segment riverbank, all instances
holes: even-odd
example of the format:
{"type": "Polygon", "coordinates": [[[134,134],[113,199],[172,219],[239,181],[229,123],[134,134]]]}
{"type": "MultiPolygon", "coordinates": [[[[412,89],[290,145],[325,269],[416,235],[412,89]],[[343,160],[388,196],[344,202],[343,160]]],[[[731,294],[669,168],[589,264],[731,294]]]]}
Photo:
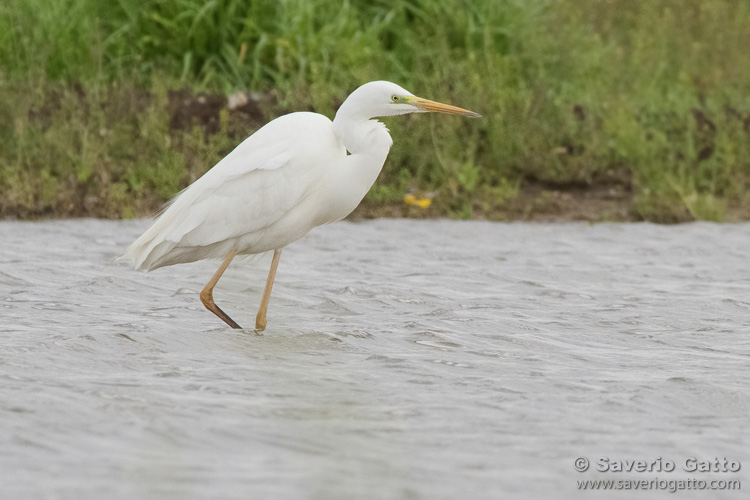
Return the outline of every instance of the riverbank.
{"type": "Polygon", "coordinates": [[[394,137],[394,146],[382,174],[354,216],[446,217],[503,220],[644,220],[667,223],[694,220],[734,221],[750,219],[750,62],[743,47],[750,46],[750,3],[730,0],[685,0],[677,10],[669,0],[642,2],[592,0],[437,2],[396,1],[391,4],[289,1],[166,2],[123,0],[112,6],[91,0],[31,0],[2,5],[0,14],[0,218],[76,217],[129,218],[149,215],[202,174],[263,123],[289,111],[312,110],[331,117],[344,98],[361,83],[379,78],[394,81],[419,95],[477,111],[485,117],[477,121],[445,116],[409,116],[384,119],[394,137]]]}
{"type": "MultiPolygon", "coordinates": [[[[135,85],[111,86],[89,92],[82,86],[59,87],[34,101],[21,99],[15,102],[28,107],[24,117],[16,120],[20,162],[34,163],[39,168],[19,169],[6,177],[0,207],[1,219],[30,219],[75,217],[122,218],[143,217],[156,213],[169,198],[200,176],[241,141],[272,118],[288,112],[275,92],[239,92],[229,95],[191,91],[187,88],[144,91],[135,85]]],[[[403,159],[389,158],[378,183],[350,218],[357,220],[381,217],[433,218],[444,217],[506,221],[649,221],[673,223],[704,219],[726,221],[750,220],[750,198],[740,194],[730,197],[699,195],[681,196],[678,188],[655,203],[644,205],[643,188],[634,184],[634,172],[622,166],[610,166],[588,179],[545,180],[526,175],[493,186],[480,185],[481,167],[464,168],[455,178],[429,191],[420,187],[419,180],[396,173],[408,171],[403,159]]],[[[427,117],[388,119],[396,142],[427,117]]],[[[560,147],[554,154],[562,157],[573,153],[560,147]]]]}

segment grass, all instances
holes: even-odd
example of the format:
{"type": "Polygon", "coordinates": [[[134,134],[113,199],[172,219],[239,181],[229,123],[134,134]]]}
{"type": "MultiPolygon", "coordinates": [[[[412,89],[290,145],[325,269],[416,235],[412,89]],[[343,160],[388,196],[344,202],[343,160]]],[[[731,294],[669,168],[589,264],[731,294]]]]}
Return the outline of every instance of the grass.
{"type": "Polygon", "coordinates": [[[745,54],[750,42],[750,4],[744,0],[411,0],[380,1],[286,0],[117,0],[11,0],[0,7],[0,215],[88,215],[122,217],[146,215],[209,168],[261,122],[293,109],[311,109],[332,116],[338,104],[360,83],[375,79],[393,80],[417,94],[482,112],[484,120],[421,116],[386,119],[396,141],[383,173],[365,202],[370,209],[399,204],[408,189],[437,192],[429,213],[466,217],[509,218],[547,204],[545,192],[616,185],[627,194],[628,218],[667,222],[695,219],[722,220],[749,217],[747,188],[750,183],[750,62],[745,54]],[[183,88],[192,93],[225,94],[248,88],[271,96],[254,121],[222,110],[212,129],[175,125],[169,91],[183,88]],[[542,186],[541,196],[519,209],[524,193],[542,186]]]}

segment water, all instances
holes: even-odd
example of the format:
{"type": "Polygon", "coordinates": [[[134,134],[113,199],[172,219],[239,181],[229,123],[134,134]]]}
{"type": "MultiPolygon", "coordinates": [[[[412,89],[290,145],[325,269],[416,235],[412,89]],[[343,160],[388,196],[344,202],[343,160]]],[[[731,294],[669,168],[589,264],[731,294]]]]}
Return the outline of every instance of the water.
{"type": "MultiPolygon", "coordinates": [[[[146,227],[146,222],[79,220],[0,224],[0,493],[2,498],[94,499],[157,498],[400,499],[511,498],[742,498],[742,491],[580,493],[578,479],[663,479],[743,480],[750,488],[750,368],[750,265],[750,225],[676,225],[497,224],[480,222],[382,220],[324,226],[284,250],[269,310],[269,325],[264,335],[231,330],[201,306],[197,295],[219,263],[205,262],[142,273],[109,262],[146,227]],[[676,472],[602,473],[593,469],[602,456],[615,460],[672,460],[676,472]],[[686,473],[680,469],[688,457],[740,461],[740,472],[686,473]],[[592,468],[581,474],[573,468],[577,457],[587,457],[592,468]]],[[[267,270],[267,261],[233,264],[215,292],[217,303],[242,325],[252,326],[267,270]]]]}

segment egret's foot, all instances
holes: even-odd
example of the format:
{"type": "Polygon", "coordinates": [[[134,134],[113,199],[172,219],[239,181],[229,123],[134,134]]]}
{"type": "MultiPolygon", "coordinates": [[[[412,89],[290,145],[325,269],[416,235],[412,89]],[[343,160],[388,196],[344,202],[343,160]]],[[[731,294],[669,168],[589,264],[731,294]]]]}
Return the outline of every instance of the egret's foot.
{"type": "Polygon", "coordinates": [[[236,329],[243,329],[240,325],[235,322],[225,313],[216,305],[216,311],[212,310],[217,316],[228,324],[231,328],[236,329]]]}
{"type": "Polygon", "coordinates": [[[236,250],[231,250],[226,256],[221,265],[208,283],[200,293],[200,299],[204,306],[230,326],[235,329],[241,329],[241,327],[235,322],[220,308],[215,304],[212,293],[215,286],[237,252],[236,250]]]}
{"type": "Polygon", "coordinates": [[[235,329],[241,329],[241,327],[233,320],[220,308],[215,304],[211,291],[205,289],[201,292],[200,297],[201,301],[206,308],[217,316],[221,319],[231,327],[235,329]]]}

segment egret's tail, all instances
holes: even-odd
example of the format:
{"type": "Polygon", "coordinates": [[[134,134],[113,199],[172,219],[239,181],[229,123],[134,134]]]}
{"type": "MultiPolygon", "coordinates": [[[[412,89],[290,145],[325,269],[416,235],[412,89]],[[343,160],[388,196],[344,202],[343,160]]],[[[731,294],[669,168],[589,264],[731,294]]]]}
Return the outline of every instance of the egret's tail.
{"type": "Polygon", "coordinates": [[[161,267],[166,264],[160,262],[163,258],[174,246],[173,242],[166,241],[158,237],[159,228],[157,227],[159,219],[153,225],[128,247],[124,254],[118,257],[116,261],[121,262],[125,262],[131,265],[136,269],[149,271],[161,267]]]}
{"type": "Polygon", "coordinates": [[[117,261],[127,262],[139,270],[152,270],[175,263],[167,260],[168,254],[177,246],[179,238],[175,237],[175,228],[180,229],[185,232],[194,226],[181,227],[187,222],[185,211],[180,208],[191,200],[185,198],[185,194],[190,190],[186,189],[176,195],[173,199],[169,201],[153,223],[142,235],[131,244],[123,255],[117,258],[117,261]]]}

